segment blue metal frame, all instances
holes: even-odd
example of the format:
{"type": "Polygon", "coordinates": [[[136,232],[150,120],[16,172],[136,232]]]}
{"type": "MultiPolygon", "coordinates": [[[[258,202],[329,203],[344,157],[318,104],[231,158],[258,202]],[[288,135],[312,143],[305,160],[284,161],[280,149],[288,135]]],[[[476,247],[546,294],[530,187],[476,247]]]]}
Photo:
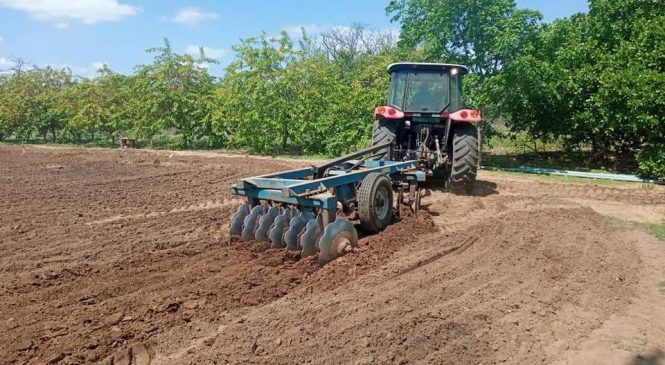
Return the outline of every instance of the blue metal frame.
{"type": "Polygon", "coordinates": [[[316,179],[317,167],[311,167],[286,171],[254,177],[239,179],[231,189],[232,194],[263,200],[293,204],[304,207],[319,208],[334,212],[337,206],[337,201],[345,202],[355,197],[355,187],[370,173],[377,172],[389,175],[398,175],[405,180],[414,181],[424,181],[425,173],[417,169],[417,161],[386,161],[349,160],[340,162],[327,170],[327,176],[316,179]],[[329,193],[329,189],[334,189],[334,194],[329,193]]]}

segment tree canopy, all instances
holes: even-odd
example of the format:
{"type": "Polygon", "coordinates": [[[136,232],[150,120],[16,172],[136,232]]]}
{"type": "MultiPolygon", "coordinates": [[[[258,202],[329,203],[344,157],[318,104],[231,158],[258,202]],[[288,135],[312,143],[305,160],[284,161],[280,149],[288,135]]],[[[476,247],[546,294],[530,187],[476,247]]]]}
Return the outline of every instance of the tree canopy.
{"type": "Polygon", "coordinates": [[[590,0],[589,11],[545,24],[537,11],[518,8],[513,0],[390,0],[385,12],[400,28],[400,34],[372,30],[361,24],[333,28],[316,36],[304,33],[295,39],[284,33],[274,37],[264,33],[244,40],[234,47],[235,56],[221,78],[211,76],[206,66],[213,62],[202,50],[197,57],[175,52],[167,39],[161,46],[147,50],[154,57],[150,63],[137,66],[132,74],[122,75],[104,66],[95,77],[86,80],[75,76],[67,69],[31,67],[19,59],[11,70],[0,70],[0,140],[83,143],[94,141],[112,144],[121,136],[134,137],[149,145],[176,148],[237,148],[265,154],[321,154],[333,156],[365,146],[372,125],[371,109],[385,101],[389,80],[384,67],[395,61],[423,61],[467,64],[472,72],[465,80],[466,105],[481,108],[489,131],[497,120],[516,133],[525,133],[537,140],[559,141],[568,149],[589,148],[598,159],[611,154],[636,158],[642,173],[665,178],[665,2],[658,0],[590,0]]]}

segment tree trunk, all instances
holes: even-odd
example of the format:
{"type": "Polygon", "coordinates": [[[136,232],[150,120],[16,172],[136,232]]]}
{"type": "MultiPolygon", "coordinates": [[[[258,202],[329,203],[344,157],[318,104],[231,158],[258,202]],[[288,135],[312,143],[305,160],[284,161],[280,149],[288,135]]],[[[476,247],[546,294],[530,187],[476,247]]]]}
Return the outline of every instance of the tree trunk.
{"type": "Polygon", "coordinates": [[[282,123],[282,137],[281,146],[282,154],[286,152],[287,143],[288,139],[288,117],[287,119],[286,117],[282,123]]]}

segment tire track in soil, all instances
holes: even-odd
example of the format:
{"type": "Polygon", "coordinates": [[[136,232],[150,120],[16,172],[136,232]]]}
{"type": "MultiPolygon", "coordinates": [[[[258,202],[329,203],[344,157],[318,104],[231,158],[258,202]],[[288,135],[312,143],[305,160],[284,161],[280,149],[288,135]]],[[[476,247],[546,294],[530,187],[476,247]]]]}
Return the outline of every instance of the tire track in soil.
{"type": "Polygon", "coordinates": [[[283,298],[268,305],[248,308],[201,335],[188,334],[182,339],[172,332],[155,340],[180,345],[172,348],[157,343],[158,363],[198,364],[212,358],[246,364],[279,363],[402,363],[443,363],[451,361],[466,364],[511,362],[523,364],[546,363],[554,359],[564,349],[575,345],[609,316],[627,306],[634,291],[639,260],[635,251],[611,225],[589,209],[543,209],[535,211],[505,214],[452,234],[424,235],[412,242],[413,248],[428,251],[416,260],[408,251],[398,250],[377,270],[324,291],[308,291],[306,287],[296,289],[283,298]]]}
{"type": "MultiPolygon", "coordinates": [[[[549,356],[539,343],[552,339],[512,333],[509,318],[530,318],[529,306],[513,299],[523,300],[543,313],[545,325],[561,325],[557,333],[579,330],[581,335],[593,322],[576,328],[560,317],[580,315],[566,307],[578,300],[591,300],[580,295],[581,279],[590,285],[631,266],[619,266],[615,271],[607,270],[615,261],[595,233],[608,228],[591,213],[543,213],[539,210],[552,204],[552,196],[579,194],[547,184],[535,188],[530,183],[499,180],[476,197],[457,197],[436,192],[426,198],[429,206],[420,219],[406,218],[377,235],[363,238],[355,252],[319,269],[315,259],[302,259],[252,243],[230,243],[226,231],[235,206],[223,202],[231,197],[227,190],[234,177],[297,167],[301,162],[260,159],[251,165],[246,158],[179,156],[169,160],[164,154],[141,152],[122,154],[108,151],[25,149],[25,153],[0,154],[0,163],[12,168],[12,176],[2,178],[7,187],[1,207],[12,214],[0,216],[0,226],[11,228],[0,240],[0,343],[7,344],[0,352],[0,364],[57,362],[63,364],[97,362],[114,353],[125,354],[136,343],[144,345],[150,356],[164,357],[178,349],[187,349],[177,363],[204,363],[231,350],[230,362],[273,362],[313,359],[324,360],[310,349],[328,345],[321,336],[333,339],[330,355],[336,353],[336,339],[348,339],[354,352],[340,355],[339,359],[373,359],[377,362],[397,362],[401,359],[427,359],[426,353],[463,360],[498,359],[499,355],[528,350],[549,356]],[[590,279],[576,270],[572,276],[565,273],[572,259],[585,257],[590,256],[586,269],[600,276],[590,279]],[[569,238],[568,242],[589,242],[589,250],[572,256],[553,237],[569,238]],[[561,232],[550,225],[557,220],[579,228],[561,232]],[[537,247],[538,267],[530,257],[537,242],[549,242],[553,247],[537,247]],[[87,223],[119,215],[128,219],[92,225],[87,223]],[[41,168],[47,165],[63,165],[71,172],[41,168]],[[202,200],[223,203],[198,209],[202,200]],[[554,289],[554,294],[537,289],[530,295],[528,287],[554,289]],[[530,277],[526,274],[535,267],[545,270],[530,277]],[[375,339],[370,332],[395,336],[375,339]],[[487,324],[499,329],[496,335],[486,329],[487,324]],[[395,357],[375,355],[373,348],[395,357]],[[594,257],[605,258],[602,270],[594,257]],[[117,176],[138,177],[124,182],[117,176]],[[437,343],[446,345],[439,349],[427,347],[437,343]],[[154,164],[155,157],[170,162],[154,164]],[[443,254],[457,248],[457,255],[443,254]],[[480,224],[479,235],[471,228],[480,224]],[[550,306],[532,302],[537,298],[550,306]],[[501,262],[516,262],[514,267],[501,262]]],[[[594,195],[627,200],[632,191],[593,191],[594,195]]],[[[638,192],[640,201],[659,201],[658,193],[638,192]]],[[[609,307],[593,316],[605,315],[621,306],[622,300],[609,307]]],[[[631,257],[622,245],[611,240],[617,251],[631,257]]],[[[588,292],[604,296],[595,285],[588,292]]],[[[610,290],[624,290],[611,284],[610,290]]]]}
{"type": "MultiPolygon", "coordinates": [[[[84,212],[83,216],[64,220],[55,225],[39,219],[29,225],[23,220],[11,240],[17,238],[16,243],[42,225],[50,227],[52,236],[34,236],[35,245],[25,250],[29,255],[18,254],[19,260],[2,280],[0,305],[9,310],[0,319],[9,323],[0,341],[8,344],[8,355],[0,363],[47,362],[56,359],[62,363],[87,363],[99,361],[118,349],[131,348],[131,343],[145,343],[150,350],[150,339],[172,329],[181,328],[205,317],[214,323],[219,313],[266,304],[279,298],[300,287],[307,286],[309,291],[325,291],[343,284],[383,264],[400,246],[388,238],[403,237],[398,242],[407,242],[414,232],[411,226],[431,227],[431,222],[419,223],[411,220],[397,223],[381,235],[361,239],[355,254],[321,271],[315,260],[302,260],[280,251],[268,250],[254,243],[231,244],[226,235],[229,217],[236,208],[231,199],[223,198],[212,204],[194,204],[136,214],[115,214],[91,221],[84,205],[75,209],[84,212]],[[53,241],[50,245],[38,249],[41,239],[53,241]],[[38,312],[40,321],[32,320],[38,312]]],[[[116,198],[107,192],[134,186],[138,182],[148,183],[153,191],[177,191],[179,195],[156,203],[163,207],[204,194],[209,190],[185,189],[179,180],[189,176],[185,171],[104,181],[104,191],[83,195],[91,206],[103,204],[113,213],[126,207],[112,203],[116,198]]],[[[97,185],[86,178],[66,176],[69,191],[54,193],[70,195],[72,191],[97,185]]],[[[211,180],[216,169],[206,168],[193,177],[192,186],[209,186],[196,181],[211,180]]],[[[86,168],[77,167],[74,160],[62,161],[57,153],[58,164],[70,166],[72,170],[94,170],[94,163],[86,162],[86,168]]],[[[38,210],[37,200],[27,200],[27,212],[38,210]]],[[[36,190],[27,189],[23,196],[45,192],[40,182],[36,190]]],[[[54,152],[48,151],[47,156],[32,154],[38,161],[51,158],[54,152]]],[[[28,174],[52,173],[46,170],[25,169],[28,174]]],[[[248,168],[246,162],[221,160],[248,168]]],[[[222,182],[225,196],[230,179],[222,182]]],[[[149,164],[145,167],[151,175],[155,167],[149,164]]],[[[119,173],[110,168],[105,172],[115,176],[119,173]]],[[[45,208],[51,208],[54,202],[48,201],[45,208]]],[[[256,174],[247,170],[243,175],[256,174]]],[[[76,160],[76,153],[69,158],[76,160]]],[[[261,166],[265,170],[275,168],[261,166]]]]}

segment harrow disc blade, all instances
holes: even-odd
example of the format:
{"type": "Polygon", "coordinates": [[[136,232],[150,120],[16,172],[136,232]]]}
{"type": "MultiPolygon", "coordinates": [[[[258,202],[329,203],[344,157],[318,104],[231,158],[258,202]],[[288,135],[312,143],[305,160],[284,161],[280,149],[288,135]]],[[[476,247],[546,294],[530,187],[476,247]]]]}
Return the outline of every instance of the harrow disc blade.
{"type": "Polygon", "coordinates": [[[258,225],[258,220],[259,216],[263,213],[265,209],[263,205],[258,205],[253,207],[249,214],[245,218],[243,222],[243,228],[241,236],[241,241],[249,241],[254,239],[256,229],[258,225]]]}
{"type": "Polygon", "coordinates": [[[302,211],[300,214],[291,219],[288,229],[284,236],[284,241],[286,245],[286,250],[298,250],[298,239],[300,235],[304,229],[308,221],[312,220],[314,218],[312,213],[308,211],[302,211]]]}
{"type": "Polygon", "coordinates": [[[358,240],[357,232],[353,225],[349,220],[342,218],[337,218],[335,221],[325,227],[323,235],[319,241],[319,264],[323,265],[341,256],[352,249],[353,247],[357,246],[358,240]]]}
{"type": "Polygon", "coordinates": [[[283,241],[284,234],[288,228],[290,220],[292,217],[292,208],[286,208],[282,213],[275,218],[274,223],[268,234],[271,244],[271,248],[284,248],[285,244],[283,241]]]}
{"type": "Polygon", "coordinates": [[[255,234],[255,239],[259,242],[268,242],[269,240],[268,233],[275,219],[279,214],[279,207],[271,207],[266,214],[260,216],[259,220],[258,227],[255,234]]]}
{"type": "Polygon", "coordinates": [[[250,212],[249,203],[245,203],[240,205],[238,209],[232,216],[230,222],[230,230],[229,234],[233,237],[233,236],[237,237],[242,234],[243,227],[243,223],[245,218],[250,212]]]}
{"type": "Polygon", "coordinates": [[[302,247],[301,256],[303,258],[315,255],[318,249],[318,242],[323,233],[323,227],[322,218],[320,215],[313,219],[307,223],[304,231],[300,237],[300,246],[302,247]]]}

